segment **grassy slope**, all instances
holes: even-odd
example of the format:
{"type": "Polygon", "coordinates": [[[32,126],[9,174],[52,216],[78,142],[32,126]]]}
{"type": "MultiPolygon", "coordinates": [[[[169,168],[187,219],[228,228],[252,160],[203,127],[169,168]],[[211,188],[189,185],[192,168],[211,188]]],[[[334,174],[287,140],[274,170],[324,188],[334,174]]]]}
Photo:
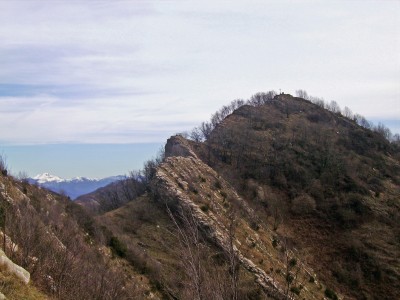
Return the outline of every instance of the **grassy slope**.
{"type": "Polygon", "coordinates": [[[40,300],[51,299],[41,292],[36,289],[35,287],[30,284],[26,285],[20,281],[12,275],[4,271],[0,271],[0,292],[4,294],[8,300],[40,300]]]}
{"type": "Polygon", "coordinates": [[[106,213],[97,217],[99,222],[109,230],[111,234],[119,239],[126,248],[126,255],[122,255],[130,264],[130,268],[133,268],[134,272],[140,273],[141,279],[152,285],[152,291],[159,297],[163,296],[159,293],[160,285],[164,280],[162,276],[169,274],[174,274],[177,263],[177,257],[173,254],[173,246],[176,242],[170,232],[172,224],[167,214],[161,209],[146,195],[144,195],[115,210],[106,213]],[[158,266],[158,262],[163,265],[164,274],[159,274],[158,266]]]}
{"type": "MultiPolygon", "coordinates": [[[[98,217],[98,220],[106,226],[112,233],[115,236],[126,245],[127,249],[126,254],[124,257],[131,265],[136,272],[140,272],[143,276],[143,280],[150,281],[153,287],[153,292],[158,296],[162,296],[166,298],[176,297],[186,299],[184,286],[186,278],[181,263],[182,259],[178,241],[176,235],[176,228],[166,210],[165,205],[156,202],[146,194],[122,207],[98,217]]],[[[248,294],[254,293],[257,300],[259,289],[255,286],[253,277],[246,271],[242,269],[240,282],[241,290],[248,294]]],[[[220,251],[210,243],[211,250],[210,254],[215,255],[220,251]]],[[[218,266],[214,272],[220,272],[218,266]]],[[[205,266],[206,269],[211,266],[205,266]]],[[[217,266],[213,265],[213,269],[217,266]]]]}

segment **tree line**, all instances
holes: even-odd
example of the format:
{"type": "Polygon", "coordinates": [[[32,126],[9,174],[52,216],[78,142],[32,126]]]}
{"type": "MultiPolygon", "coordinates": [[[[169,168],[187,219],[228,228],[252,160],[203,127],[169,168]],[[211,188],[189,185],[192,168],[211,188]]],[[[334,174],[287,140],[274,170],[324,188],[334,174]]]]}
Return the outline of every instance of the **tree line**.
{"type": "MultiPolygon", "coordinates": [[[[255,107],[271,103],[278,94],[275,90],[271,90],[267,92],[260,92],[253,95],[247,100],[241,99],[236,99],[232,101],[227,105],[222,106],[219,110],[212,114],[210,120],[203,122],[198,126],[194,127],[190,132],[184,132],[179,134],[196,142],[202,142],[208,140],[212,131],[229,115],[231,114],[237,109],[245,105],[249,105],[255,107]]],[[[337,102],[333,100],[329,102],[325,101],[324,98],[309,95],[305,90],[299,89],[294,93],[298,97],[307,100],[321,108],[325,109],[333,113],[344,117],[355,122],[362,127],[373,131],[383,136],[389,141],[393,143],[400,144],[400,134],[398,133],[393,134],[390,129],[381,122],[375,125],[360,114],[352,112],[350,108],[346,106],[342,109],[337,102]]]]}
{"type": "Polygon", "coordinates": [[[388,141],[396,143],[400,143],[400,133],[393,134],[389,128],[382,123],[378,123],[378,125],[375,125],[370,121],[360,114],[351,112],[353,111],[346,105],[342,110],[337,102],[333,100],[329,102],[327,102],[322,98],[309,95],[305,90],[300,89],[296,91],[296,96],[302,98],[311,102],[322,108],[323,108],[333,113],[346,117],[346,118],[355,122],[360,126],[378,133],[387,139],[388,141]]]}

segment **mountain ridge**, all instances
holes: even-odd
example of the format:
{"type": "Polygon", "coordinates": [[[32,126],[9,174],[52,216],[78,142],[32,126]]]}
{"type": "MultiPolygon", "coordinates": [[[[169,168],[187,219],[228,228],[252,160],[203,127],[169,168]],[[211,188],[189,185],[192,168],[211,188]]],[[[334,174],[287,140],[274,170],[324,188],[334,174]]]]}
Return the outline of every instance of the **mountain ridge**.
{"type": "Polygon", "coordinates": [[[94,191],[99,188],[103,187],[114,182],[126,179],[126,176],[120,175],[115,176],[111,176],[99,179],[95,178],[77,177],[66,179],[47,173],[42,173],[44,174],[39,174],[32,178],[28,178],[28,181],[32,184],[37,184],[54,192],[59,193],[64,193],[73,200],[82,195],[87,194],[94,191]]]}

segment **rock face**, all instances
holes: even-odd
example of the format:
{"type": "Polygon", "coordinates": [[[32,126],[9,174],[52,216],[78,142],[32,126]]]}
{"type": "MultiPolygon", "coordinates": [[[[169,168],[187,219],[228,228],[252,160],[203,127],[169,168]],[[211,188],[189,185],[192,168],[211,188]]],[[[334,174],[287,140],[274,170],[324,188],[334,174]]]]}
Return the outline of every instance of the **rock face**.
{"type": "MultiPolygon", "coordinates": [[[[179,138],[174,137],[169,140],[167,152],[170,154],[178,152],[187,154],[188,157],[169,157],[159,166],[152,184],[152,189],[157,199],[164,202],[169,206],[180,206],[185,210],[190,212],[196,220],[213,241],[224,251],[229,251],[229,240],[228,235],[229,219],[228,215],[231,207],[235,206],[240,207],[240,211],[248,215],[254,215],[251,210],[232,188],[215,171],[191,154],[189,147],[181,142],[179,138]]],[[[259,267],[250,259],[248,251],[242,250],[241,244],[239,240],[243,241],[250,237],[256,239],[257,234],[252,231],[247,223],[241,225],[241,236],[236,236],[236,241],[233,246],[233,251],[243,267],[253,274],[257,283],[261,286],[266,293],[276,299],[288,299],[282,290],[278,285],[263,269],[259,267]]]]}
{"type": "Polygon", "coordinates": [[[188,140],[179,135],[175,135],[168,139],[166,144],[165,147],[165,156],[168,157],[178,156],[185,157],[192,157],[197,158],[197,156],[190,146],[188,140]]]}
{"type": "Polygon", "coordinates": [[[0,250],[0,268],[5,270],[13,274],[19,279],[26,284],[28,284],[30,280],[30,273],[23,268],[11,261],[1,249],[0,250]]]}

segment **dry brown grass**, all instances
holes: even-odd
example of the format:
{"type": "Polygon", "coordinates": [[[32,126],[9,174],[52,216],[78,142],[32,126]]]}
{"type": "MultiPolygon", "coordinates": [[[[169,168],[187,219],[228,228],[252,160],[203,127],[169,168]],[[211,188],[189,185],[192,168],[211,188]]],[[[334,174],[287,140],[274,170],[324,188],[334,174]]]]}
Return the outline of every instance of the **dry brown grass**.
{"type": "Polygon", "coordinates": [[[8,300],[22,300],[20,299],[28,300],[45,300],[52,299],[42,293],[30,284],[26,285],[20,281],[15,277],[7,272],[3,271],[0,271],[0,292],[4,294],[8,300]]]}

